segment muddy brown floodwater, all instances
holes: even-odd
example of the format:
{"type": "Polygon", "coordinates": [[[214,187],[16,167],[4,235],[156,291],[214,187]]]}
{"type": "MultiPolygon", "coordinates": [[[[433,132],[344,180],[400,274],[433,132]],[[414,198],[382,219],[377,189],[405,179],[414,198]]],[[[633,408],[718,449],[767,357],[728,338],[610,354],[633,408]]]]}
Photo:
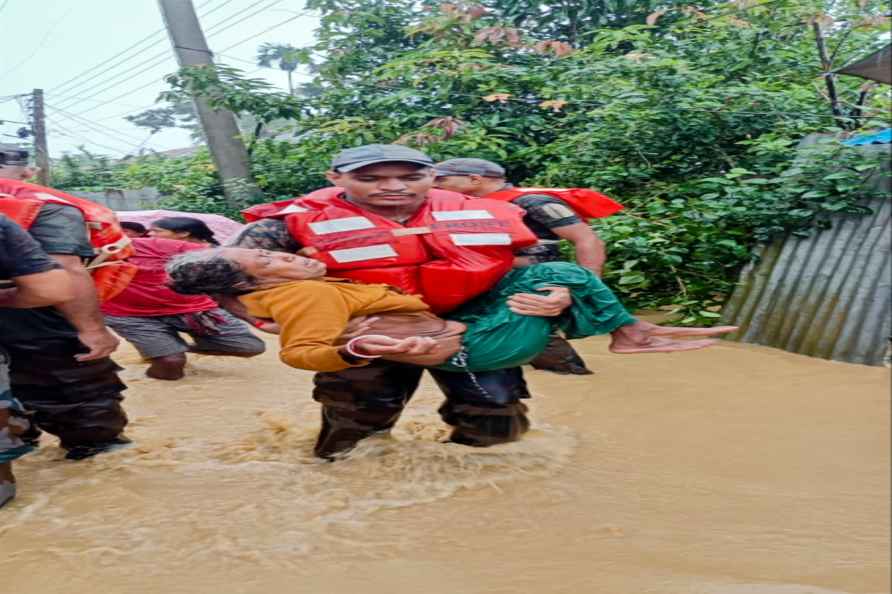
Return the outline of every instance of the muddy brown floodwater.
{"type": "Polygon", "coordinates": [[[196,356],[184,381],[168,383],[147,379],[135,353],[126,346],[116,357],[125,365],[133,447],[83,462],[67,462],[51,439],[17,466],[21,498],[0,512],[0,591],[21,594],[527,594],[876,594],[889,592],[889,370],[824,361],[748,345],[727,344],[705,351],[666,355],[611,356],[601,338],[576,343],[598,375],[572,378],[530,370],[534,430],[523,442],[482,450],[440,443],[447,431],[434,412],[440,397],[427,381],[390,438],[370,440],[345,461],[321,464],[310,455],[319,409],[310,398],[311,374],[283,367],[272,352],[251,361],[196,356]]]}

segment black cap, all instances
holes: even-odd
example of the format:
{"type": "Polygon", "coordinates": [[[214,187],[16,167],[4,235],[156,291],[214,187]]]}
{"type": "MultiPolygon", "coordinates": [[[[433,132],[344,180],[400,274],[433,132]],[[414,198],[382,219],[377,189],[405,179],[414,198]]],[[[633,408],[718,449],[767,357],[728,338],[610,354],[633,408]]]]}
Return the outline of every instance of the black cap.
{"type": "Polygon", "coordinates": [[[391,144],[372,144],[344,150],[334,157],[331,164],[332,170],[339,172],[349,172],[369,165],[392,162],[405,162],[427,167],[433,166],[434,162],[430,157],[421,152],[403,145],[391,144]]]}
{"type": "Polygon", "coordinates": [[[505,178],[505,168],[494,162],[476,158],[454,158],[435,164],[436,174],[440,176],[459,175],[478,175],[486,177],[505,178]]]}
{"type": "Polygon", "coordinates": [[[11,145],[0,145],[0,166],[27,166],[28,163],[29,153],[26,149],[11,145]]]}

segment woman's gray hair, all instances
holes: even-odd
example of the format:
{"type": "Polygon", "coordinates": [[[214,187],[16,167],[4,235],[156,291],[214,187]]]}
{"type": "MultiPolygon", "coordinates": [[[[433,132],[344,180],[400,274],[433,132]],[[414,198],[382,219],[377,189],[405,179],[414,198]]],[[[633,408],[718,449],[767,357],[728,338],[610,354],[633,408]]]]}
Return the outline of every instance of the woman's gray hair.
{"type": "Polygon", "coordinates": [[[177,293],[186,294],[239,294],[248,291],[256,285],[256,279],[245,273],[237,263],[224,257],[220,248],[191,251],[175,257],[168,262],[166,269],[169,279],[168,286],[177,293]]]}

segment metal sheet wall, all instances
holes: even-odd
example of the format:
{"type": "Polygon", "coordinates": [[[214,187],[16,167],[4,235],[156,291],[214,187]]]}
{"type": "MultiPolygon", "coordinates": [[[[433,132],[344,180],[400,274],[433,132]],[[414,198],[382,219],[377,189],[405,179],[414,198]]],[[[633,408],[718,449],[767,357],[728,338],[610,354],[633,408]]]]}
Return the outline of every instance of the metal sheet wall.
{"type": "Polygon", "coordinates": [[[742,327],[730,339],[766,345],[811,356],[870,365],[882,365],[887,354],[892,326],[892,259],[890,255],[892,232],[892,201],[885,199],[868,204],[875,212],[870,216],[837,219],[831,229],[807,238],[792,237],[761,248],[759,261],[742,271],[740,285],[724,308],[723,321],[742,327]]]}

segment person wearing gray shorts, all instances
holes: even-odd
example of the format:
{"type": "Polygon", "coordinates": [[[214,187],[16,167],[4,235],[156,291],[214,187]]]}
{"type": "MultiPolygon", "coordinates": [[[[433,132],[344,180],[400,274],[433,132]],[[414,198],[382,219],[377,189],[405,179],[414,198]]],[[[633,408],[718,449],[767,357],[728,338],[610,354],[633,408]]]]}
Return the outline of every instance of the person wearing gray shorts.
{"type": "Polygon", "coordinates": [[[156,237],[133,239],[135,254],[127,260],[138,266],[139,270],[129,286],[118,296],[102,304],[102,309],[107,325],[136,348],[141,355],[151,363],[145,374],[156,379],[175,380],[183,378],[187,352],[210,355],[251,357],[264,353],[265,343],[254,335],[248,325],[219,307],[215,301],[207,296],[181,295],[168,288],[164,267],[170,257],[207,246],[201,243],[156,237]],[[191,336],[192,342],[187,342],[183,335],[191,336]]]}

